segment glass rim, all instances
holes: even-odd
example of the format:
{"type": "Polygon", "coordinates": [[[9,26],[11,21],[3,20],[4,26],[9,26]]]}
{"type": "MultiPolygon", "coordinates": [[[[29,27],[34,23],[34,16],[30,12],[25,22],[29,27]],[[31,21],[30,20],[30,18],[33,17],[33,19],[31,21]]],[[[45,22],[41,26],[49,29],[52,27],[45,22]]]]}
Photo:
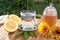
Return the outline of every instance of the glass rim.
{"type": "Polygon", "coordinates": [[[22,13],[28,13],[26,12],[36,13],[36,10],[21,10],[22,13]]]}

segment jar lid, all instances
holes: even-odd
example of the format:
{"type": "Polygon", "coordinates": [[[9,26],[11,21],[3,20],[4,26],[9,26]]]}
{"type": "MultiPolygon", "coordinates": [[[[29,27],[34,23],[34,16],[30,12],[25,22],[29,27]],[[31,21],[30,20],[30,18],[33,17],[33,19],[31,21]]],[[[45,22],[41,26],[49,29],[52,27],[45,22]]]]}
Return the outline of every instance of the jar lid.
{"type": "Polygon", "coordinates": [[[55,7],[53,5],[55,4],[51,3],[50,4],[50,5],[46,7],[43,13],[43,15],[57,15],[57,11],[55,7]]]}

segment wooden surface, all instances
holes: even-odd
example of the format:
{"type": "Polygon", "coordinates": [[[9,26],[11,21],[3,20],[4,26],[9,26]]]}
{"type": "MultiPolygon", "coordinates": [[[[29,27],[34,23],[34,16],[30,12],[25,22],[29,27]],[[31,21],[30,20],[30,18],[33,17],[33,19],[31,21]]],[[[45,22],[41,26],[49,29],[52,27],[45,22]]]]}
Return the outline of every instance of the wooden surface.
{"type": "MultiPolygon", "coordinates": [[[[16,39],[15,36],[19,31],[20,33],[20,30],[18,30],[12,33],[9,33],[9,36],[10,40],[23,40],[23,36],[19,37],[21,38],[16,39]]],[[[31,37],[27,39],[29,40],[54,40],[56,39],[48,38],[44,38],[38,35],[36,31],[37,37],[38,38],[35,38],[31,37]]],[[[0,27],[2,26],[1,24],[0,27]]]]}
{"type": "Polygon", "coordinates": [[[10,40],[8,33],[1,24],[0,26],[0,40],[10,40]]]}
{"type": "MultiPolygon", "coordinates": [[[[17,31],[13,33],[9,33],[9,36],[10,40],[23,40],[23,36],[19,37],[21,38],[16,39],[15,36],[18,32],[20,32],[18,29],[17,31]]],[[[35,38],[31,37],[27,39],[29,40],[54,40],[56,39],[48,38],[44,38],[38,35],[36,31],[37,37],[38,38],[35,38]]]]}

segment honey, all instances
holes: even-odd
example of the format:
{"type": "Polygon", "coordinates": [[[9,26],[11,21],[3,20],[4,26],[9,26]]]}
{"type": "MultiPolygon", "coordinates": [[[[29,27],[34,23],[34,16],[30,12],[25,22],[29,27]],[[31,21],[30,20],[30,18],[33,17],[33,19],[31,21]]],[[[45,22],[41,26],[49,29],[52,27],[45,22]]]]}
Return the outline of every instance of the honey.
{"type": "Polygon", "coordinates": [[[43,17],[43,21],[44,21],[51,27],[55,25],[57,20],[57,16],[52,16],[44,15],[43,17]]]}

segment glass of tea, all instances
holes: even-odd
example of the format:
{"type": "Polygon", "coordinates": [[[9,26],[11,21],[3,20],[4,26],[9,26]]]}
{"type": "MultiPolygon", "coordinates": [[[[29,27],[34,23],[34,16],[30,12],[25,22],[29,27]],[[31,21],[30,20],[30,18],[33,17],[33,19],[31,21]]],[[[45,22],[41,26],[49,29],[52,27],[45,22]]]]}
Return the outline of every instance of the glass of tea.
{"type": "Polygon", "coordinates": [[[20,13],[22,21],[21,26],[20,24],[20,29],[24,30],[25,31],[29,31],[36,30],[37,29],[36,18],[36,11],[32,10],[22,10],[20,13]]]}

